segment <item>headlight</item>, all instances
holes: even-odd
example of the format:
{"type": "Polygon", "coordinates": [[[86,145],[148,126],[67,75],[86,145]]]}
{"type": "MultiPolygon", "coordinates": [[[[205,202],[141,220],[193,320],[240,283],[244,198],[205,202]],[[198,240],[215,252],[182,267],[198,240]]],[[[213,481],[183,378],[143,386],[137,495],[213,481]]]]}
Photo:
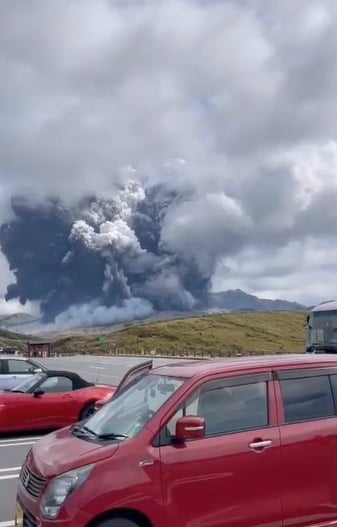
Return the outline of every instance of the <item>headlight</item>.
{"type": "Polygon", "coordinates": [[[58,477],[57,477],[50,482],[42,498],[40,508],[44,517],[48,519],[56,519],[63,505],[72,492],[85,482],[94,466],[92,464],[72,471],[65,473],[58,477]]]}

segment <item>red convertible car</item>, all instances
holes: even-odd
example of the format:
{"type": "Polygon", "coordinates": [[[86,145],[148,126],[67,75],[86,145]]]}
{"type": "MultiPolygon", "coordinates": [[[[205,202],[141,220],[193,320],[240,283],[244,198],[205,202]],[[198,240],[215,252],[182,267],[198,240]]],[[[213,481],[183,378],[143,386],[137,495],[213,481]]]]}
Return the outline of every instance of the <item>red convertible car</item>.
{"type": "Polygon", "coordinates": [[[105,385],[96,385],[85,380],[76,373],[65,371],[48,370],[43,372],[37,373],[23,381],[14,388],[0,391],[0,433],[23,431],[56,429],[69,425],[89,417],[95,410],[95,403],[100,400],[106,401],[111,398],[116,390],[116,387],[105,385]]]}

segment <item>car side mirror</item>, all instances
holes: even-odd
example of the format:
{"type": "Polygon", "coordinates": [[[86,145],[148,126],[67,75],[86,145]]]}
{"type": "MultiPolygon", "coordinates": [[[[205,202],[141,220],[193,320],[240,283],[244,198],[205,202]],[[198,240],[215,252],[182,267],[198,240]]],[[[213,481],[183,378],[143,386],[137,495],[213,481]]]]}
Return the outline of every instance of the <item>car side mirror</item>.
{"type": "Polygon", "coordinates": [[[33,396],[36,398],[40,397],[45,393],[44,391],[40,389],[36,389],[33,393],[33,396]]]}
{"type": "Polygon", "coordinates": [[[42,369],[40,368],[35,368],[31,371],[35,374],[36,373],[41,373],[42,371],[42,369]]]}
{"type": "Polygon", "coordinates": [[[204,418],[197,416],[184,416],[177,420],[176,425],[175,438],[180,442],[184,442],[187,440],[199,439],[205,437],[205,422],[204,418]]]}

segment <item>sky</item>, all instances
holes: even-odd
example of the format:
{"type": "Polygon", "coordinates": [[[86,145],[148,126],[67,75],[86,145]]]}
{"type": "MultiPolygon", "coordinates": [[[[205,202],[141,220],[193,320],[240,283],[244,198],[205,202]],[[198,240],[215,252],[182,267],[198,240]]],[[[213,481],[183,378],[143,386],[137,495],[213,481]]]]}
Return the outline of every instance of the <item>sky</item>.
{"type": "MultiPolygon", "coordinates": [[[[51,194],[60,196],[69,206],[88,192],[107,197],[115,194],[117,185],[126,181],[130,173],[145,186],[161,182],[190,196],[169,211],[162,228],[162,236],[168,248],[183,257],[197,258],[201,269],[209,266],[209,254],[217,261],[211,282],[214,290],[239,288],[259,296],[294,300],[309,304],[336,297],[337,276],[337,97],[337,4],[335,0],[253,0],[249,2],[204,0],[30,0],[2,0],[0,22],[0,65],[2,76],[0,91],[0,223],[11,218],[10,198],[17,193],[24,194],[37,201],[51,194]]],[[[13,278],[4,255],[0,255],[0,298],[13,278]]],[[[0,300],[0,310],[17,311],[18,303],[5,304],[0,300]]]]}

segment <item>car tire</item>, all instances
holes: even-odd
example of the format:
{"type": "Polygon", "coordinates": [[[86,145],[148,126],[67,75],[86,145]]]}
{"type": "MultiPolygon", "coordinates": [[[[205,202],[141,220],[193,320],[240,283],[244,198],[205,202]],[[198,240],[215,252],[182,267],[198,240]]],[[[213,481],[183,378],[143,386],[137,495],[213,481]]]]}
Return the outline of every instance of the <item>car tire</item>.
{"type": "Polygon", "coordinates": [[[94,413],[95,403],[90,403],[86,405],[81,411],[79,418],[80,421],[85,419],[89,417],[94,413]]]}
{"type": "Polygon", "coordinates": [[[136,523],[126,518],[113,518],[111,519],[107,519],[102,521],[98,521],[98,522],[93,524],[93,527],[139,527],[139,524],[136,523]]]}

